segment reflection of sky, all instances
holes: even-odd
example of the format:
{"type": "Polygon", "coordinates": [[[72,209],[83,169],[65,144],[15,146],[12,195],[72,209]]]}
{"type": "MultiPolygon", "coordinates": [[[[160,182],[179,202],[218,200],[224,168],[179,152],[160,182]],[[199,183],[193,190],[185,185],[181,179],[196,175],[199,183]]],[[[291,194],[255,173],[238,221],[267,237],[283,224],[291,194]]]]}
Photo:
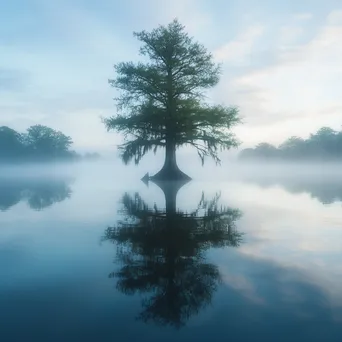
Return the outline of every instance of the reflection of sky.
{"type": "MultiPolygon", "coordinates": [[[[0,300],[1,306],[0,321],[1,331],[6,334],[16,325],[26,329],[26,337],[35,332],[38,340],[53,330],[56,335],[48,341],[77,341],[62,334],[68,332],[82,336],[83,341],[103,340],[107,338],[124,338],[150,341],[162,339],[166,341],[189,340],[205,341],[214,336],[231,337],[235,341],[262,338],[267,341],[286,341],[294,335],[304,341],[310,337],[315,341],[323,341],[322,336],[328,341],[334,341],[342,319],[342,295],[339,288],[342,281],[341,255],[342,249],[342,215],[339,204],[326,206],[306,194],[292,194],[278,187],[266,189],[244,182],[208,183],[191,182],[179,191],[178,205],[189,210],[195,207],[204,191],[209,198],[220,190],[222,195],[222,203],[241,210],[244,214],[237,224],[240,231],[245,233],[242,247],[212,250],[208,254],[209,261],[219,266],[222,276],[223,284],[213,296],[213,305],[191,318],[187,327],[180,332],[165,329],[156,329],[152,326],[136,322],[134,318],[138,314],[141,297],[122,296],[115,289],[115,281],[107,276],[114,270],[115,246],[108,243],[100,244],[100,239],[108,225],[115,223],[120,197],[126,189],[131,193],[137,190],[150,205],[156,202],[163,207],[161,190],[152,185],[148,188],[139,183],[125,184],[110,182],[103,176],[100,180],[83,173],[72,185],[72,195],[70,199],[55,204],[43,211],[32,211],[21,202],[0,215],[0,300]]],[[[19,329],[15,336],[23,338],[19,329]]]]}
{"type": "Polygon", "coordinates": [[[235,197],[232,201],[244,212],[244,216],[239,225],[246,233],[246,243],[237,251],[246,256],[262,261],[269,261],[285,267],[290,267],[302,272],[311,281],[322,286],[325,292],[330,296],[332,301],[342,304],[342,294],[339,286],[342,282],[342,269],[340,264],[342,248],[342,214],[339,205],[325,206],[305,195],[294,195],[278,188],[264,190],[254,186],[243,184],[233,185],[233,194],[227,194],[227,198],[231,199],[235,197]],[[242,194],[248,191],[248,198],[241,198],[236,200],[236,194],[242,194]]]}

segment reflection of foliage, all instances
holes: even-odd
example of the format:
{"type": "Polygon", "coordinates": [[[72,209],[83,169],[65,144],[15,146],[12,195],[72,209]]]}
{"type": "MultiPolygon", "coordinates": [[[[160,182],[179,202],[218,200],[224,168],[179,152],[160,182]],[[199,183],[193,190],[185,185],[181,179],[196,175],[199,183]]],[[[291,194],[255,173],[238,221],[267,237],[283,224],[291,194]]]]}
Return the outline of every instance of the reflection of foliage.
{"type": "MultiPolygon", "coordinates": [[[[171,265],[173,272],[166,273],[162,270],[157,274],[164,283],[158,282],[152,290],[154,294],[151,298],[143,300],[143,311],[139,317],[145,322],[152,321],[161,325],[171,325],[177,327],[181,327],[192,316],[197,314],[205,307],[211,303],[212,294],[217,288],[217,283],[220,279],[220,275],[216,266],[211,264],[202,263],[199,258],[180,258],[176,265],[171,265]]],[[[166,269],[171,268],[161,264],[162,269],[166,269]]]]}
{"type": "Polygon", "coordinates": [[[46,208],[56,203],[61,202],[68,198],[70,198],[71,194],[71,190],[69,186],[65,182],[61,181],[56,181],[50,182],[39,183],[34,186],[27,191],[27,201],[31,209],[40,210],[46,208]]]}
{"type": "Polygon", "coordinates": [[[243,235],[237,231],[234,223],[241,215],[238,210],[218,206],[219,195],[209,202],[203,196],[196,210],[188,213],[171,209],[162,210],[155,206],[150,209],[137,193],[133,198],[126,193],[123,197],[123,208],[124,219],[118,222],[117,226],[108,228],[103,239],[117,243],[117,258],[124,266],[118,271],[109,275],[118,279],[117,288],[125,294],[144,293],[152,292],[152,297],[143,300],[143,311],[138,318],[146,322],[153,321],[158,324],[174,326],[178,328],[184,325],[188,319],[209,304],[220,279],[218,268],[214,265],[205,262],[204,251],[210,247],[239,246],[243,235]]]}
{"type": "Polygon", "coordinates": [[[342,131],[335,131],[328,127],[323,127],[314,134],[311,134],[308,139],[304,139],[297,137],[292,137],[287,140],[278,147],[272,145],[267,143],[261,143],[254,148],[249,148],[241,151],[240,157],[243,159],[268,159],[272,160],[276,159],[295,160],[342,160],[342,131]]]}
{"type": "Polygon", "coordinates": [[[61,202],[71,196],[71,190],[68,184],[65,180],[48,179],[42,180],[22,179],[18,180],[0,179],[0,210],[5,211],[22,200],[26,200],[31,209],[40,210],[46,208],[58,202],[61,202]]]}
{"type": "Polygon", "coordinates": [[[2,181],[0,178],[0,211],[4,211],[15,205],[20,202],[20,201],[22,197],[21,193],[22,189],[19,183],[11,183],[7,181],[2,181]]]}
{"type": "Polygon", "coordinates": [[[297,177],[293,176],[289,177],[278,175],[267,177],[262,177],[253,175],[249,175],[246,180],[257,184],[265,188],[275,186],[280,186],[289,192],[294,194],[301,193],[308,193],[311,197],[316,199],[323,204],[331,204],[335,202],[342,201],[342,187],[340,178],[328,177],[322,177],[317,178],[308,176],[304,177],[297,177]]]}

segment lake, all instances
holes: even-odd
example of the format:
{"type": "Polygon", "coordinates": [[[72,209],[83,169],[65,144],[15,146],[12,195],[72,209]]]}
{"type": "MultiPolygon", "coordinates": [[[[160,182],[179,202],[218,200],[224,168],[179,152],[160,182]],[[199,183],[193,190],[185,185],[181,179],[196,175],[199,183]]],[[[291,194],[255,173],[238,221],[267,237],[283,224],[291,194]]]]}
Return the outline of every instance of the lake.
{"type": "Polygon", "coordinates": [[[282,177],[259,172],[235,172],[230,178],[222,173],[214,181],[201,177],[186,184],[145,184],[138,179],[143,173],[117,177],[114,171],[97,167],[96,168],[45,172],[5,172],[0,177],[0,340],[6,342],[36,341],[165,341],[342,341],[342,178],[335,172],[333,176],[318,174],[309,176],[304,172],[282,177]]]}

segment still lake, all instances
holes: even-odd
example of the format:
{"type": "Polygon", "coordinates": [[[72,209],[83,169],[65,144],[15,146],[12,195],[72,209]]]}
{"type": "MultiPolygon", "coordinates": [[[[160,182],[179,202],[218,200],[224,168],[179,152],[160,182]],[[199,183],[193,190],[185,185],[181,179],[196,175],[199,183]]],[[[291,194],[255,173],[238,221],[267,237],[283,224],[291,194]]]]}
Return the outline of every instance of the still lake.
{"type": "Polygon", "coordinates": [[[40,341],[207,341],[342,341],[342,177],[299,174],[290,177],[236,172],[234,177],[218,177],[214,182],[201,178],[185,184],[159,185],[139,181],[137,175],[114,177],[114,172],[94,167],[89,170],[42,172],[25,172],[25,176],[10,171],[0,175],[0,340],[5,342],[40,341]]]}

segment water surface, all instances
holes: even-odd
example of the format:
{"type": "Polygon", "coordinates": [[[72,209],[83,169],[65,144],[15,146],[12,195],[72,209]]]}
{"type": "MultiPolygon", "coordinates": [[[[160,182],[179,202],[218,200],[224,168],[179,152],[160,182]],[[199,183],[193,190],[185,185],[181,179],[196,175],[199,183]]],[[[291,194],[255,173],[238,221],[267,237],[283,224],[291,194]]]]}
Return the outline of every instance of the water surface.
{"type": "Polygon", "coordinates": [[[133,177],[125,181],[116,181],[111,172],[96,172],[58,173],[35,176],[0,176],[0,341],[12,342],[23,341],[191,341],[226,340],[241,341],[340,341],[342,337],[342,190],[338,179],[315,177],[272,178],[255,176],[226,178],[215,182],[193,181],[184,185],[159,186],[150,182],[147,186],[133,177]]]}

